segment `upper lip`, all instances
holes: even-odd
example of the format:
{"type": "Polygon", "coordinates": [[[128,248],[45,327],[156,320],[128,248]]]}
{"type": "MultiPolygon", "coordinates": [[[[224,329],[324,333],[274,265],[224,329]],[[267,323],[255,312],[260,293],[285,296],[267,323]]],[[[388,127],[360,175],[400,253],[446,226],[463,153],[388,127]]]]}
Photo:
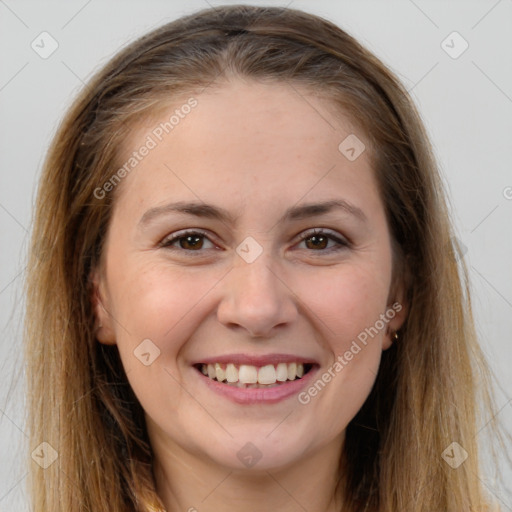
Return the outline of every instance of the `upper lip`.
{"type": "Polygon", "coordinates": [[[237,354],[228,354],[205,358],[192,364],[194,365],[201,364],[211,364],[218,363],[225,364],[232,363],[236,365],[244,365],[263,366],[272,364],[275,365],[281,363],[293,363],[293,362],[305,364],[318,364],[316,360],[312,358],[297,355],[280,353],[260,355],[236,353],[237,354]]]}

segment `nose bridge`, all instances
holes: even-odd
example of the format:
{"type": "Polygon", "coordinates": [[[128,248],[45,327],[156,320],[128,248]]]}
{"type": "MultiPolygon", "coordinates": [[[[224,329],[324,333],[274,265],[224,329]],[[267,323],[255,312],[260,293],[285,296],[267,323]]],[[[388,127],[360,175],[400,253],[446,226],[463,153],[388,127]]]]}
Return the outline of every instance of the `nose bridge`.
{"type": "Polygon", "coordinates": [[[246,329],[253,335],[263,336],[269,333],[274,327],[291,322],[296,313],[291,294],[279,278],[279,266],[275,264],[269,251],[263,251],[255,260],[249,263],[241,257],[237,260],[225,283],[223,298],[218,310],[218,319],[227,326],[237,325],[246,329]]]}
{"type": "Polygon", "coordinates": [[[279,294],[278,285],[279,281],[276,276],[276,266],[272,264],[271,256],[261,254],[254,262],[248,263],[244,261],[238,261],[233,272],[233,278],[236,288],[236,298],[245,302],[251,301],[256,302],[261,299],[268,301],[276,301],[276,294],[279,294]]]}

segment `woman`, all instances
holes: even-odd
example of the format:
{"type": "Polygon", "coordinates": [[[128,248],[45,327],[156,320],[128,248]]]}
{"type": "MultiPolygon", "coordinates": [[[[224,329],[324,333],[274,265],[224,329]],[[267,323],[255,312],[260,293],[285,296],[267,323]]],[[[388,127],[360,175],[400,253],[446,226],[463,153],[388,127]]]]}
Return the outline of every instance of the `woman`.
{"type": "Polygon", "coordinates": [[[382,63],[339,28],[317,17],[292,9],[234,6],[202,11],[163,26],[124,49],[93,78],[66,115],[48,155],[38,197],[28,289],[27,345],[32,444],[46,463],[32,466],[33,511],[262,510],[361,511],[376,512],[489,510],[481,481],[476,437],[476,384],[487,371],[475,337],[463,263],[459,268],[441,182],[422,122],[404,88],[382,63]]]}

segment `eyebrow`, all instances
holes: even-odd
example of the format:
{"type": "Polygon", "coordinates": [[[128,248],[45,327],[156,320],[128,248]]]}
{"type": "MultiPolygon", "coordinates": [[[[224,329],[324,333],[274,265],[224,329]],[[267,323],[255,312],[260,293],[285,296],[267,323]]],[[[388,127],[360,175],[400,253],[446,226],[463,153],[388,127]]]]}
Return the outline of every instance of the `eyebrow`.
{"type": "MultiPolygon", "coordinates": [[[[224,223],[235,224],[238,217],[223,208],[200,202],[189,202],[181,201],[149,209],[144,213],[139,222],[139,226],[143,227],[155,220],[158,217],[172,213],[178,213],[192,215],[201,218],[206,218],[218,220],[224,223]]],[[[359,208],[345,200],[340,199],[316,203],[310,203],[299,206],[295,206],[288,208],[279,220],[279,222],[294,221],[325,214],[335,210],[340,210],[353,216],[362,222],[366,222],[367,218],[364,212],[359,208]]]]}

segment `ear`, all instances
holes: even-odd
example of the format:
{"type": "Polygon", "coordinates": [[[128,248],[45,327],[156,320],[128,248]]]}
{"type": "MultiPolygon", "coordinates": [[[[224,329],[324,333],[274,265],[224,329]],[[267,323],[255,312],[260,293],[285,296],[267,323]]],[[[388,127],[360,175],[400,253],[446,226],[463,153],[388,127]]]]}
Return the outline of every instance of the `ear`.
{"type": "Polygon", "coordinates": [[[92,283],[91,300],[95,318],[95,334],[98,341],[104,344],[112,345],[116,345],[116,340],[112,315],[109,313],[110,309],[108,301],[108,295],[106,292],[106,286],[105,279],[102,273],[99,269],[94,269],[89,276],[92,283]]]}
{"type": "Polygon", "coordinates": [[[385,314],[388,321],[385,334],[382,343],[382,350],[387,350],[394,343],[399,342],[399,339],[395,339],[395,334],[403,325],[407,317],[409,310],[409,305],[406,299],[405,287],[402,281],[395,289],[395,293],[391,294],[388,303],[385,314]]]}

